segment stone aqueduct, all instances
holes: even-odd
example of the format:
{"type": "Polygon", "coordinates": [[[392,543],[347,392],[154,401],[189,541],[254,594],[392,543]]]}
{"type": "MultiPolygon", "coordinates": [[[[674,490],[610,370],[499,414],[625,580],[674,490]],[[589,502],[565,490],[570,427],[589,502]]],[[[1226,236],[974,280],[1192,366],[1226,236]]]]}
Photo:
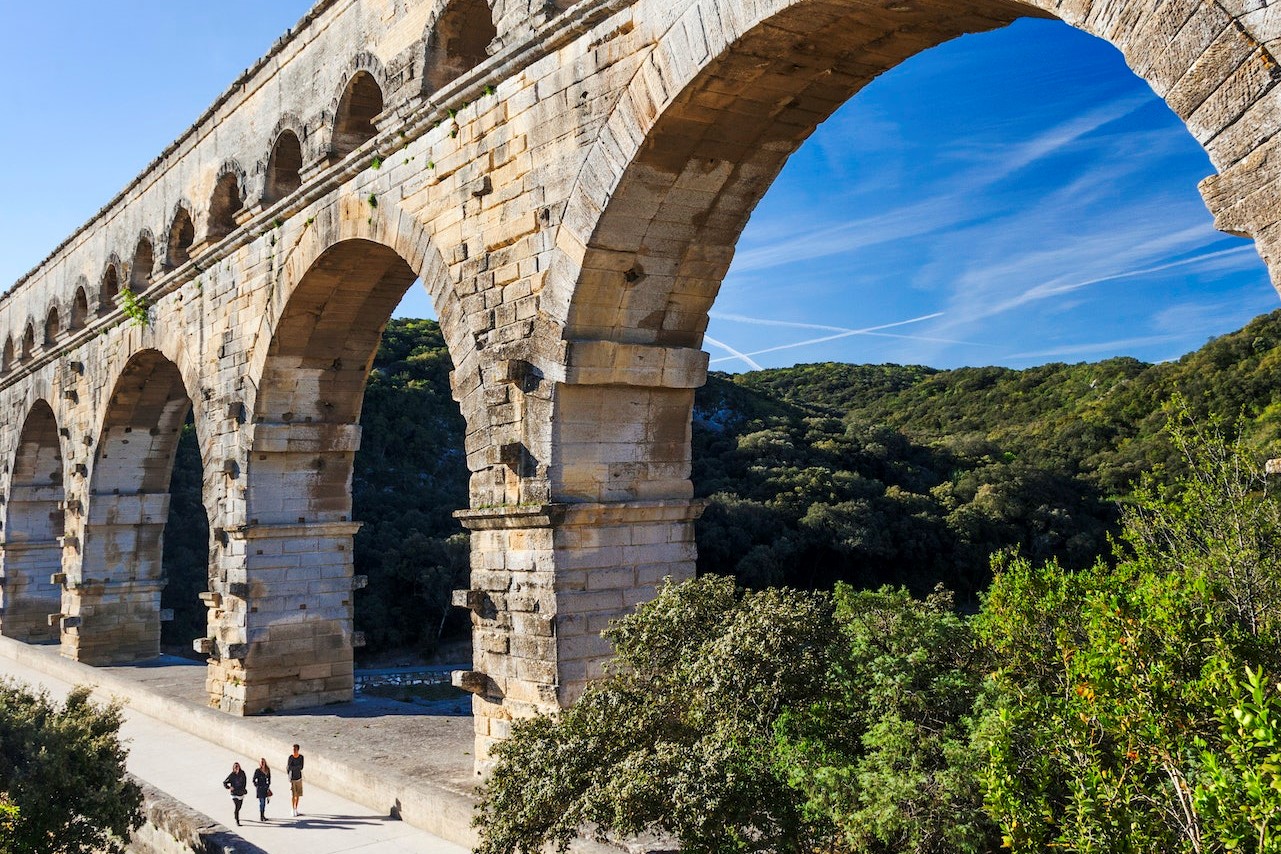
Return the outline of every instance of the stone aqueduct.
{"type": "Polygon", "coordinates": [[[176,439],[191,410],[205,466],[204,501],[211,524],[207,684],[210,704],[238,715],[349,698],[352,688],[353,608],[351,478],[364,385],[382,329],[405,290],[421,277],[434,302],[454,361],[453,392],[466,420],[471,506],[458,514],[472,533],[472,587],[456,600],[473,611],[475,668],[460,679],[475,695],[478,750],[505,734],[511,718],[571,701],[609,653],[598,634],[610,618],[649,596],[663,576],[689,577],[695,564],[689,430],[694,391],[706,378],[702,331],[742,227],[786,159],[826,116],[880,72],[939,42],[1031,15],[1056,17],[1114,43],[1209,152],[1217,171],[1201,189],[1222,230],[1253,236],[1276,281],[1281,257],[1277,177],[1281,175],[1281,11],[1262,0],[474,0],[323,0],[124,191],[0,300],[0,458],[3,462],[3,635],[60,642],[62,654],[100,665],[158,654],[162,540],[176,439]],[[128,305],[136,293],[151,302],[147,324],[128,305]]]}

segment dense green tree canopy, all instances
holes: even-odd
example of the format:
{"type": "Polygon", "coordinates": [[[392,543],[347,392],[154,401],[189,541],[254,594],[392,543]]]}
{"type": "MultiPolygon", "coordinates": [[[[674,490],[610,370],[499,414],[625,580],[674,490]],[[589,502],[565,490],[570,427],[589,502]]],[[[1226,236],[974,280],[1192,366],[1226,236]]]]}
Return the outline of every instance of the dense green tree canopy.
{"type": "MultiPolygon", "coordinates": [[[[901,584],[923,597],[941,582],[955,592],[958,606],[972,611],[990,580],[989,554],[1000,549],[1034,562],[1053,559],[1066,569],[1086,569],[1120,530],[1119,506],[1145,471],[1166,479],[1186,473],[1186,462],[1164,433],[1161,402],[1181,391],[1192,413],[1238,420],[1250,449],[1281,457],[1281,313],[1275,311],[1175,362],[1151,366],[1129,359],[1028,369],[980,368],[940,371],[919,366],[819,364],[733,375],[715,374],[697,394],[693,430],[693,477],[696,493],[711,500],[697,527],[700,571],[728,575],[750,586],[784,584],[805,589],[831,589],[839,580],[864,589],[901,584]]],[[[356,620],[374,652],[390,648],[432,648],[442,632],[466,627],[462,614],[451,614],[448,595],[466,576],[466,535],[450,514],[467,504],[464,425],[449,390],[450,358],[434,321],[394,320],[388,325],[367,388],[353,487],[355,517],[366,524],[356,539],[355,566],[371,583],[356,599],[356,620]]],[[[179,449],[164,560],[171,579],[164,603],[178,612],[165,637],[180,646],[204,633],[205,610],[195,595],[206,586],[208,532],[199,498],[201,479],[193,435],[179,449]]]]}
{"type": "Polygon", "coordinates": [[[710,575],[672,587],[606,632],[620,652],[613,673],[591,687],[578,705],[558,715],[520,723],[494,753],[497,763],[477,815],[486,854],[535,851],[548,841],[562,846],[587,827],[607,837],[654,830],[675,836],[686,851],[825,851],[855,854],[1066,851],[1081,854],[1213,854],[1281,852],[1281,688],[1261,674],[1281,674],[1281,499],[1265,491],[1261,463],[1241,442],[1227,443],[1179,406],[1180,419],[1167,434],[1187,473],[1168,485],[1147,476],[1125,511],[1115,552],[1078,571],[1005,554],[977,616],[960,615],[943,592],[918,600],[901,588],[862,592],[840,583],[833,594],[782,589],[735,590],[731,580],[710,575]]]}

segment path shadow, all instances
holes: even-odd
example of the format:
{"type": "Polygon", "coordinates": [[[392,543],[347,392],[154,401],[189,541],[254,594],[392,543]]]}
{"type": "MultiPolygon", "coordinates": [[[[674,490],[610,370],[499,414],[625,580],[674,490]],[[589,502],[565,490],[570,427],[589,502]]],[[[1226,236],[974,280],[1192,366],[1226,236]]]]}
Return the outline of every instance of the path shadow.
{"type": "Polygon", "coordinates": [[[305,813],[297,818],[288,816],[275,820],[267,823],[306,829],[354,829],[379,825],[391,822],[399,822],[399,819],[391,816],[363,816],[305,813]]]}
{"type": "Polygon", "coordinates": [[[205,850],[233,852],[237,854],[270,854],[270,852],[249,842],[237,834],[229,830],[218,830],[201,834],[201,841],[205,850]]]}

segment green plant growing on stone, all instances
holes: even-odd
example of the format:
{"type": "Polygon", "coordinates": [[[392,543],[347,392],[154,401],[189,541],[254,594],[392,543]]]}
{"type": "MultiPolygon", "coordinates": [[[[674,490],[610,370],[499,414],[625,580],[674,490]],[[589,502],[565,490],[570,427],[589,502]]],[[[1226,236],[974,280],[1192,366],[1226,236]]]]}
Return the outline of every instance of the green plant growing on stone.
{"type": "Polygon", "coordinates": [[[375,194],[371,194],[367,197],[367,202],[370,207],[376,209],[378,206],[378,200],[375,194]]]}
{"type": "Polygon", "coordinates": [[[493,96],[496,92],[496,88],[492,85],[485,85],[483,92],[485,96],[493,96]]]}
{"type": "Polygon", "coordinates": [[[379,170],[384,162],[380,156],[375,156],[371,163],[371,168],[374,170],[379,170]]]}
{"type": "Polygon", "coordinates": [[[119,292],[121,310],[134,326],[145,327],[150,324],[150,314],[151,302],[144,296],[136,293],[127,286],[123,286],[119,292]]]}

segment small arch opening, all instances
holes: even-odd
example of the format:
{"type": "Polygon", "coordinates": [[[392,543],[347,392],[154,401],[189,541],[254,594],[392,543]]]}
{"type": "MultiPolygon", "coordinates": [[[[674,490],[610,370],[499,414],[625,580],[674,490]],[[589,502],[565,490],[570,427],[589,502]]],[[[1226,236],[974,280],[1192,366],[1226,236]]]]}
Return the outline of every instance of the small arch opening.
{"type": "Polygon", "coordinates": [[[269,159],[264,199],[268,203],[276,202],[295,192],[301,185],[300,175],[303,163],[301,144],[296,134],[292,131],[287,130],[282,132],[276,141],[269,159]]]}
{"type": "Polygon", "coordinates": [[[120,291],[120,277],[115,264],[109,266],[104,274],[100,289],[98,305],[98,311],[101,316],[115,309],[116,299],[120,291]]]}
{"type": "Polygon", "coordinates": [[[7,337],[3,349],[3,354],[0,358],[0,370],[7,372],[12,368],[14,362],[15,352],[15,346],[12,337],[7,337]]]}
{"type": "Polygon", "coordinates": [[[426,92],[434,92],[482,63],[489,57],[489,45],[498,37],[489,5],[483,0],[454,0],[441,14],[427,40],[424,84],[426,92]]]}
{"type": "Polygon", "coordinates": [[[44,345],[51,345],[55,343],[57,338],[61,332],[61,324],[59,312],[56,307],[51,307],[47,315],[44,330],[44,345]]]}
{"type": "Polygon", "coordinates": [[[136,292],[144,291],[151,282],[155,260],[153,242],[144,235],[139,238],[130,269],[130,288],[136,292]]]}
{"type": "Polygon", "coordinates": [[[26,327],[23,337],[20,357],[22,361],[26,361],[32,358],[35,350],[36,342],[36,338],[34,324],[29,322],[26,327]]]}
{"type": "Polygon", "coordinates": [[[190,260],[190,252],[194,243],[195,235],[194,225],[188,208],[180,206],[175,215],[169,232],[168,249],[168,260],[170,265],[176,267],[186,263],[190,260]]]}
{"type": "Polygon", "coordinates": [[[83,328],[87,323],[89,312],[87,294],[83,286],[77,288],[73,301],[71,310],[69,328],[75,330],[83,328]]]}
{"type": "Polygon", "coordinates": [[[236,228],[235,216],[243,207],[243,199],[238,179],[234,173],[225,173],[218,179],[211,199],[208,235],[211,240],[224,237],[236,228]]]}
{"type": "Polygon", "coordinates": [[[375,136],[377,131],[372,121],[384,108],[383,93],[373,76],[368,71],[359,71],[350,80],[339,103],[334,128],[331,150],[336,158],[341,159],[375,136]]]}

